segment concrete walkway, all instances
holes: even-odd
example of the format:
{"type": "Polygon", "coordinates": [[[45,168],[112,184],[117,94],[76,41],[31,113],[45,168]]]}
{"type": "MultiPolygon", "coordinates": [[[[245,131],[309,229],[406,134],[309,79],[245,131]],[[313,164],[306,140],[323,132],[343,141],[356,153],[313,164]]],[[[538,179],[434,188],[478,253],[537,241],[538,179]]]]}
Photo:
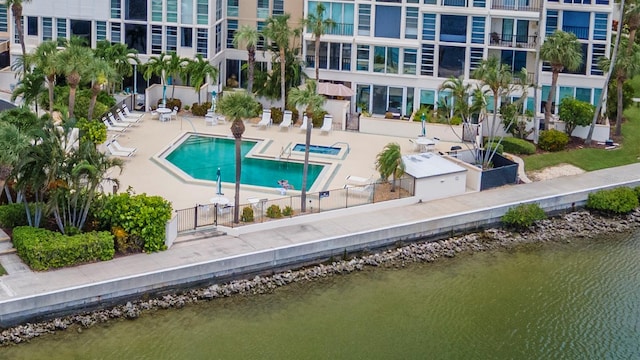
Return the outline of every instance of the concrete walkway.
{"type": "Polygon", "coordinates": [[[252,232],[248,226],[236,237],[227,235],[206,239],[178,243],[165,252],[127,256],[109,261],[44,272],[33,272],[26,267],[15,254],[1,255],[0,262],[10,274],[0,277],[0,327],[27,319],[35,315],[89,305],[93,302],[111,298],[130,297],[143,292],[188,282],[210,281],[227,276],[237,276],[243,271],[256,271],[303,261],[332,253],[339,254],[345,249],[368,248],[389,244],[388,241],[410,241],[422,237],[448,233],[455,230],[496,223],[508,208],[526,202],[536,201],[549,211],[583,205],[588,193],[598,189],[621,185],[640,186],[640,163],[545,181],[505,187],[417,204],[412,198],[341,210],[324,214],[306,216],[272,222],[278,226],[270,228],[258,227],[252,232]]]}

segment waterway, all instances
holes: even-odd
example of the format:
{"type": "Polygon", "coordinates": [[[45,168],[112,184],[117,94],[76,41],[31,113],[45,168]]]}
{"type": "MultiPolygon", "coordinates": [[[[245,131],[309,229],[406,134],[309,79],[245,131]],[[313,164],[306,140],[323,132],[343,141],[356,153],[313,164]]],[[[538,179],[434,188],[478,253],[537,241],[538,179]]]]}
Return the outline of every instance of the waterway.
{"type": "Polygon", "coordinates": [[[160,310],[135,320],[118,320],[86,329],[61,332],[34,340],[30,343],[0,349],[1,359],[384,359],[639,359],[640,353],[640,232],[590,240],[578,239],[562,243],[526,245],[514,250],[469,254],[428,264],[414,264],[401,269],[375,269],[349,275],[332,277],[319,282],[290,285],[267,295],[221,299],[175,310],[160,310]]]}

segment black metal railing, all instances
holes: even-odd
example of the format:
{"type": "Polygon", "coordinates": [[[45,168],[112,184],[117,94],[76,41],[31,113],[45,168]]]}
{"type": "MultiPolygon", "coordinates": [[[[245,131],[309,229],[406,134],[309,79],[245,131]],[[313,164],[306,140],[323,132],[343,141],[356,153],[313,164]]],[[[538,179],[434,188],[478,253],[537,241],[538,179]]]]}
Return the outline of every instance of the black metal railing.
{"type": "Polygon", "coordinates": [[[537,35],[531,35],[529,36],[525,35],[503,34],[493,32],[489,34],[490,36],[490,44],[495,46],[499,46],[521,48],[534,48],[537,44],[537,35]]]}
{"type": "Polygon", "coordinates": [[[353,36],[354,26],[353,24],[340,23],[335,23],[334,26],[333,26],[326,30],[325,34],[330,35],[338,35],[353,36]]]}
{"type": "Polygon", "coordinates": [[[542,6],[542,0],[496,0],[492,2],[491,9],[505,10],[526,11],[539,11],[542,6]]]}
{"type": "Polygon", "coordinates": [[[575,34],[578,39],[583,39],[585,40],[589,38],[589,27],[575,26],[566,26],[566,25],[562,27],[562,31],[569,32],[575,34]]]}

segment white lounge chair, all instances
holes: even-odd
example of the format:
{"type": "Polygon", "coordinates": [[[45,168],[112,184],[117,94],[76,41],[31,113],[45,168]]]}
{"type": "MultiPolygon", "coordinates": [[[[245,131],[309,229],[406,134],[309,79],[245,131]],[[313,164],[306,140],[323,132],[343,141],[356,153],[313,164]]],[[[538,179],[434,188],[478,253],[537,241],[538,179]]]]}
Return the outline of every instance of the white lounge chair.
{"type": "Polygon", "coordinates": [[[132,124],[121,122],[123,121],[118,121],[113,114],[114,113],[108,113],[108,119],[107,121],[113,126],[118,127],[122,127],[126,128],[130,126],[132,124]]]}
{"type": "Polygon", "coordinates": [[[350,195],[355,195],[371,197],[373,195],[374,185],[375,184],[369,184],[367,185],[362,186],[354,185],[345,185],[345,189],[347,190],[347,194],[350,195]]]}
{"type": "Polygon", "coordinates": [[[138,123],[139,122],[141,118],[135,118],[137,119],[127,117],[120,111],[118,110],[116,111],[117,115],[117,120],[118,118],[120,122],[124,124],[129,124],[133,125],[138,123]]]}
{"type": "Polygon", "coordinates": [[[107,149],[111,155],[121,157],[129,157],[133,156],[134,152],[121,151],[114,147],[112,143],[108,143],[106,146],[107,149]]]}
{"type": "Polygon", "coordinates": [[[329,133],[332,129],[333,123],[333,119],[332,115],[328,115],[328,114],[324,116],[323,124],[320,130],[321,130],[321,133],[329,133]]]}
{"type": "Polygon", "coordinates": [[[345,182],[346,182],[345,188],[348,186],[363,186],[368,185],[374,182],[372,177],[367,178],[356,176],[350,175],[345,178],[345,182]]]}
{"type": "Polygon", "coordinates": [[[127,147],[121,145],[116,139],[112,140],[110,144],[113,145],[113,146],[116,150],[126,152],[133,153],[137,151],[137,148],[127,147]]]}
{"type": "Polygon", "coordinates": [[[260,122],[258,122],[256,126],[266,128],[266,127],[271,125],[272,124],[271,115],[271,110],[267,109],[264,109],[262,115],[260,122]]]}
{"type": "MultiPolygon", "coordinates": [[[[303,132],[307,130],[308,122],[309,120],[307,115],[305,114],[303,117],[303,121],[300,127],[300,131],[304,131],[303,132]]],[[[311,128],[313,128],[313,124],[311,121],[311,128]]]]}
{"type": "Polygon", "coordinates": [[[102,120],[106,127],[107,127],[107,131],[122,132],[126,131],[127,127],[122,127],[112,126],[110,122],[106,119],[108,118],[103,117],[102,120]]]}
{"type": "Polygon", "coordinates": [[[124,116],[131,119],[140,119],[142,116],[142,114],[135,114],[130,112],[127,105],[123,103],[122,106],[122,111],[124,112],[124,116]]]}
{"type": "Polygon", "coordinates": [[[151,115],[152,119],[158,119],[158,115],[159,116],[158,112],[153,109],[150,107],[149,106],[148,110],[151,115]]]}
{"type": "Polygon", "coordinates": [[[284,114],[283,115],[283,119],[279,126],[282,130],[283,128],[288,130],[292,125],[292,112],[289,110],[285,110],[284,114]]]}

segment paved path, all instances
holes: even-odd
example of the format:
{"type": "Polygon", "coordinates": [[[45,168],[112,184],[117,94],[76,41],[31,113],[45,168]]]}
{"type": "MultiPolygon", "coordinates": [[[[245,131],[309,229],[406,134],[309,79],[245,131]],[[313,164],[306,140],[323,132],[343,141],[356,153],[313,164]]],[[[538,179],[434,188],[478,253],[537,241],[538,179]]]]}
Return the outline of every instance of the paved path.
{"type": "Polygon", "coordinates": [[[304,223],[288,224],[286,219],[281,221],[282,226],[268,230],[248,232],[236,237],[226,235],[208,239],[177,243],[168,251],[150,254],[140,254],[118,258],[113,260],[46,272],[32,272],[13,254],[0,256],[0,262],[10,274],[0,277],[0,309],[13,299],[105,282],[178,267],[184,267],[213,260],[227,258],[290,245],[333,238],[348,234],[352,234],[393,227],[448,215],[464,213],[497,205],[515,204],[540,198],[623,183],[640,183],[640,163],[621,167],[597,171],[540,182],[510,186],[433,201],[370,211],[365,207],[358,207],[358,213],[349,214],[344,212],[338,217],[319,219],[313,215],[306,216],[304,223]]]}

